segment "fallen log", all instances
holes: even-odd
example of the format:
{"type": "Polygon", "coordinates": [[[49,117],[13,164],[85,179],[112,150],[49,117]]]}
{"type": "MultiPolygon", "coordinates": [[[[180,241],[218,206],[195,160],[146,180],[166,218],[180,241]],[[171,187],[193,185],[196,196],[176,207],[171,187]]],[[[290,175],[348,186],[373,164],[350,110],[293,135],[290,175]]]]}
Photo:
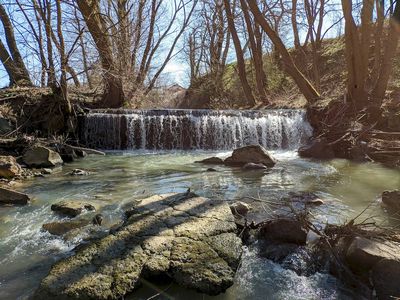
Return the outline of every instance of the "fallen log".
{"type": "Polygon", "coordinates": [[[68,145],[69,144],[64,144],[64,146],[69,148],[73,150],[79,150],[84,151],[88,154],[103,155],[103,156],[106,155],[105,152],[104,152],[97,150],[83,147],[68,145]]]}

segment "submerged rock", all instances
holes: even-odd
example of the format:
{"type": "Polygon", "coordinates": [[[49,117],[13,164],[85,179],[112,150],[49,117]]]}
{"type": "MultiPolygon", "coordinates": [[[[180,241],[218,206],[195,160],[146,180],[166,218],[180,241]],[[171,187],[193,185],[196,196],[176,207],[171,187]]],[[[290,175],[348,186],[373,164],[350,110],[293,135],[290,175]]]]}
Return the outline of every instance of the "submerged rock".
{"type": "Polygon", "coordinates": [[[75,255],[57,262],[43,280],[35,294],[35,299],[119,299],[139,286],[140,277],[152,278],[153,276],[166,275],[179,284],[197,291],[213,295],[219,294],[232,285],[241,254],[241,241],[235,234],[236,226],[228,205],[224,202],[214,201],[188,193],[153,196],[142,200],[126,215],[130,215],[125,224],[111,234],[76,251],[75,255]]]}
{"type": "Polygon", "coordinates": [[[27,150],[23,156],[23,161],[27,166],[35,168],[43,168],[54,167],[62,165],[63,161],[58,153],[52,150],[45,147],[40,146],[36,146],[27,150]]]}
{"type": "Polygon", "coordinates": [[[273,167],[276,163],[274,159],[270,155],[262,146],[258,145],[252,145],[236,149],[233,151],[232,156],[228,157],[224,162],[226,165],[235,166],[243,166],[249,163],[262,164],[267,167],[273,167]]]}
{"type": "Polygon", "coordinates": [[[242,168],[245,170],[264,170],[268,168],[265,165],[261,164],[252,163],[249,163],[245,164],[242,168]]]}
{"type": "Polygon", "coordinates": [[[210,172],[217,172],[217,170],[213,168],[209,168],[205,171],[210,172]]]}
{"type": "Polygon", "coordinates": [[[4,188],[0,188],[0,204],[6,204],[21,205],[25,205],[29,203],[30,199],[28,195],[19,192],[4,188]]]}
{"type": "Polygon", "coordinates": [[[249,204],[239,201],[236,202],[230,205],[230,207],[231,211],[234,216],[242,217],[246,216],[251,207],[250,206],[249,204]]]}
{"type": "Polygon", "coordinates": [[[291,254],[299,247],[297,244],[289,243],[280,243],[272,242],[274,243],[269,243],[266,245],[264,245],[260,251],[260,255],[273,261],[279,263],[283,261],[287,256],[291,254]]]}
{"type": "Polygon", "coordinates": [[[61,214],[66,215],[70,217],[75,217],[80,214],[85,210],[93,211],[95,208],[94,206],[88,203],[86,203],[75,201],[61,201],[61,202],[54,204],[51,206],[51,210],[61,214]]]}
{"type": "Polygon", "coordinates": [[[259,231],[259,237],[266,240],[273,241],[277,241],[285,243],[291,243],[299,245],[303,245],[306,244],[307,236],[307,230],[303,227],[302,223],[296,220],[286,219],[278,219],[276,220],[269,221],[262,225],[259,231]]]}
{"type": "Polygon", "coordinates": [[[72,170],[69,174],[69,175],[74,176],[85,176],[90,175],[90,172],[85,170],[79,169],[76,169],[72,170]]]}
{"type": "Polygon", "coordinates": [[[323,200],[319,198],[319,196],[314,193],[310,192],[289,192],[289,197],[285,199],[293,203],[300,203],[314,206],[318,206],[324,204],[323,200]]]}
{"type": "Polygon", "coordinates": [[[211,157],[200,161],[196,161],[195,163],[210,164],[224,164],[224,163],[223,159],[222,159],[218,157],[211,157]]]}
{"type": "Polygon", "coordinates": [[[400,190],[394,190],[392,191],[387,191],[383,192],[382,197],[382,201],[388,208],[396,211],[400,211],[400,190]]]}
{"type": "Polygon", "coordinates": [[[8,178],[13,178],[17,176],[21,175],[22,171],[21,167],[17,162],[14,156],[0,156],[0,177],[10,179],[8,178]]]}

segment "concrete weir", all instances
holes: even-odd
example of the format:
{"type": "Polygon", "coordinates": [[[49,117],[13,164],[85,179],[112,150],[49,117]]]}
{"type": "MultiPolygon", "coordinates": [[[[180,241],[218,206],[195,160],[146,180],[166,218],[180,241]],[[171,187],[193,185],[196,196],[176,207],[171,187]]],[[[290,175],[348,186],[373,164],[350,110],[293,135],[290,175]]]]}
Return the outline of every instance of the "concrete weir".
{"type": "Polygon", "coordinates": [[[89,147],[98,149],[115,150],[154,149],[166,150],[171,149],[199,149],[228,150],[257,143],[267,149],[297,149],[311,136],[312,130],[306,119],[306,112],[302,110],[187,110],[129,110],[125,109],[115,110],[110,109],[106,110],[93,110],[80,118],[80,140],[89,147]]]}

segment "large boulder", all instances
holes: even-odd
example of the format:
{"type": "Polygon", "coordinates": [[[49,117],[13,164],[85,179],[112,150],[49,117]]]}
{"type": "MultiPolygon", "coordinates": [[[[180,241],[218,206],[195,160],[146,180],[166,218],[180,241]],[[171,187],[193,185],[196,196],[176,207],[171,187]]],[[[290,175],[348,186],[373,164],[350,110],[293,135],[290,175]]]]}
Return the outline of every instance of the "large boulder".
{"type": "Polygon", "coordinates": [[[27,166],[35,168],[43,168],[54,167],[62,165],[63,161],[59,154],[52,150],[42,146],[37,146],[27,150],[23,156],[23,161],[27,166]]]}
{"type": "Polygon", "coordinates": [[[0,156],[0,177],[5,178],[13,178],[17,176],[21,175],[22,170],[21,166],[17,163],[16,159],[12,156],[0,156]]]}
{"type": "Polygon", "coordinates": [[[262,225],[259,231],[259,237],[265,240],[276,242],[289,243],[300,245],[306,244],[307,236],[308,232],[299,221],[295,220],[287,219],[277,219],[275,220],[269,221],[262,225]]]}
{"type": "Polygon", "coordinates": [[[123,225],[105,237],[77,250],[73,256],[61,260],[52,267],[48,275],[44,278],[35,294],[33,299],[121,299],[140,285],[140,277],[151,278],[158,276],[168,276],[174,281],[182,286],[213,295],[223,292],[233,284],[235,272],[239,264],[241,253],[241,241],[236,235],[236,225],[227,203],[196,196],[191,193],[152,196],[142,200],[134,205],[127,215],[128,219],[123,225]]]}
{"type": "Polygon", "coordinates": [[[51,210],[52,210],[63,215],[65,215],[71,217],[75,217],[82,213],[84,210],[93,211],[95,210],[95,207],[89,203],[85,203],[77,201],[61,201],[51,206],[51,210]]]}
{"type": "Polygon", "coordinates": [[[357,236],[352,239],[349,244],[346,254],[346,259],[347,263],[352,271],[357,274],[364,274],[368,272],[380,261],[384,259],[400,259],[400,245],[394,243],[378,241],[357,236]]]}
{"type": "Polygon", "coordinates": [[[385,300],[400,299],[400,260],[388,259],[383,259],[376,264],[372,270],[372,280],[374,288],[376,292],[377,298],[381,300],[385,300]]]}
{"type": "Polygon", "coordinates": [[[331,159],[335,157],[335,155],[332,146],[330,146],[327,140],[323,138],[318,138],[320,139],[315,139],[311,141],[308,145],[303,146],[299,148],[298,152],[301,157],[311,158],[324,159],[331,159]]]}
{"type": "Polygon", "coordinates": [[[28,195],[5,188],[0,188],[0,204],[8,204],[21,205],[25,205],[29,203],[30,199],[28,195]]]}
{"type": "Polygon", "coordinates": [[[252,145],[236,149],[233,151],[232,156],[228,157],[224,162],[226,165],[235,166],[243,166],[249,163],[259,164],[263,164],[265,166],[269,167],[273,167],[276,163],[274,159],[270,155],[262,146],[258,145],[252,145]]]}
{"type": "Polygon", "coordinates": [[[392,191],[387,191],[383,192],[382,197],[382,202],[390,209],[396,211],[400,211],[400,190],[394,190],[392,191]]]}

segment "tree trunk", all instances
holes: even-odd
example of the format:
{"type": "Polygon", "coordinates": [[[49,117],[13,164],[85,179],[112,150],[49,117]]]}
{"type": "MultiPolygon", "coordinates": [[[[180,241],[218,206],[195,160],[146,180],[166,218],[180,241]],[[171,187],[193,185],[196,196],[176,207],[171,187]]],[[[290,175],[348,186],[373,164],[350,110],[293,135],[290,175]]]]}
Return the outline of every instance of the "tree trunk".
{"type": "Polygon", "coordinates": [[[248,7],[245,0],[240,0],[241,5],[246,25],[249,38],[250,46],[252,54],[254,70],[255,70],[255,76],[258,98],[266,104],[269,104],[265,90],[266,86],[265,85],[265,74],[263,68],[262,52],[261,37],[259,33],[257,41],[256,39],[256,33],[253,29],[253,25],[249,14],[248,7]]]}
{"type": "MultiPolygon", "coordinates": [[[[19,84],[23,85],[32,86],[32,83],[29,76],[29,73],[25,65],[16,43],[13,27],[11,22],[3,5],[4,4],[0,4],[0,19],[3,25],[7,44],[10,52],[10,57],[13,62],[13,67],[11,68],[13,73],[10,77],[10,84],[19,84]]],[[[2,51],[6,50],[3,43],[4,48],[2,51]]],[[[10,70],[10,67],[7,68],[10,70]]]]}
{"type": "Polygon", "coordinates": [[[115,64],[112,56],[111,43],[106,31],[105,21],[100,13],[99,2],[96,0],[77,0],[77,3],[87,25],[89,31],[93,39],[100,57],[103,70],[104,91],[103,96],[103,105],[114,108],[123,106],[124,96],[121,77],[117,74],[115,64]]]}
{"type": "Polygon", "coordinates": [[[300,41],[298,28],[297,23],[297,6],[298,0],[292,0],[292,7],[291,20],[293,32],[294,40],[294,45],[296,49],[299,49],[301,46],[300,41]]]}
{"type": "Polygon", "coordinates": [[[270,39],[281,56],[287,73],[290,75],[297,85],[300,91],[311,105],[313,103],[320,98],[320,95],[310,82],[305,77],[300,71],[295,64],[286,47],[278,35],[271,27],[259,9],[256,0],[248,0],[249,5],[250,9],[253,14],[256,21],[263,29],[270,39]]]}
{"type": "Polygon", "coordinates": [[[397,1],[395,6],[393,16],[390,21],[391,23],[388,34],[386,44],[383,55],[383,59],[380,70],[378,79],[375,86],[374,90],[372,92],[372,100],[375,101],[381,105],[386,93],[387,88],[393,64],[393,59],[395,56],[397,51],[399,39],[399,32],[395,26],[395,22],[399,22],[400,18],[400,5],[397,1]]]}
{"type": "Polygon", "coordinates": [[[234,20],[230,5],[229,0],[224,0],[224,4],[227,17],[228,25],[232,38],[235,48],[237,60],[238,73],[242,86],[245,95],[249,104],[255,106],[256,102],[253,95],[252,90],[247,80],[246,74],[244,57],[240,41],[235,27],[234,20]]]}

